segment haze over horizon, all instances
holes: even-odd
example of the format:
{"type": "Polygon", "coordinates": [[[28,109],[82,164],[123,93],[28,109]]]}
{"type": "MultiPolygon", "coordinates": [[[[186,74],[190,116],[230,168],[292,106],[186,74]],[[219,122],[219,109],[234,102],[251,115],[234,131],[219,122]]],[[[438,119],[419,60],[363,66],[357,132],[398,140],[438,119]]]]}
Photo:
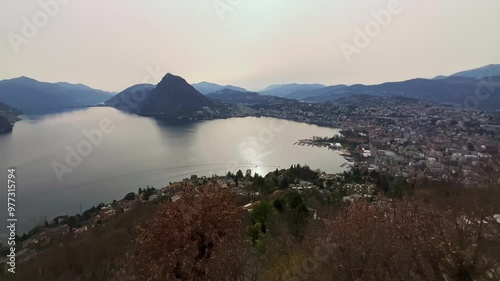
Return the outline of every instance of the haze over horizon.
{"type": "Polygon", "coordinates": [[[1,64],[0,79],[5,79],[26,76],[42,81],[80,83],[99,89],[118,92],[134,84],[146,82],[156,84],[156,79],[144,80],[149,68],[182,76],[190,83],[205,81],[226,85],[231,84],[259,91],[271,84],[295,83],[350,84],[362,83],[371,84],[415,78],[429,78],[500,62],[500,37],[496,36],[500,20],[496,14],[500,9],[500,1],[484,1],[448,0],[437,2],[428,0],[420,1],[401,0],[401,8],[358,54],[353,54],[350,64],[339,47],[343,42],[353,45],[356,27],[363,29],[373,18],[372,12],[386,11],[390,0],[378,0],[362,5],[341,0],[310,2],[294,0],[210,1],[200,3],[193,0],[146,1],[114,0],[104,2],[92,1],[70,1],[66,4],[59,4],[58,9],[34,35],[18,46],[17,54],[11,42],[11,34],[22,35],[23,17],[32,23],[34,15],[44,11],[38,2],[5,1],[0,3],[0,10],[8,12],[0,20],[0,31],[3,35],[0,41],[1,64]],[[213,6],[222,3],[227,6],[231,2],[238,2],[223,13],[213,6]]]}

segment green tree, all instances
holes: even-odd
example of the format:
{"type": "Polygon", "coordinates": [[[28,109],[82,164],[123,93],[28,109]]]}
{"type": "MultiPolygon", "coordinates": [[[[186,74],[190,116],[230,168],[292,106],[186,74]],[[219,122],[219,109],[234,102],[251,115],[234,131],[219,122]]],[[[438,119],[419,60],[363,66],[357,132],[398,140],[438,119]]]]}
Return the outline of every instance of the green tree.
{"type": "Polygon", "coordinates": [[[240,170],[242,169],[238,170],[236,174],[236,178],[240,179],[244,177],[243,172],[240,170]]]}
{"type": "Polygon", "coordinates": [[[265,201],[263,201],[257,205],[253,208],[250,214],[252,219],[254,223],[260,223],[265,224],[269,219],[272,213],[272,207],[270,203],[265,201]]]}
{"type": "Polygon", "coordinates": [[[280,189],[287,189],[289,186],[289,178],[287,177],[282,177],[284,178],[280,181],[279,186],[280,189]]]}
{"type": "Polygon", "coordinates": [[[277,198],[273,203],[273,207],[280,213],[284,213],[285,211],[286,205],[285,201],[281,198],[277,198]]]}
{"type": "Polygon", "coordinates": [[[262,231],[262,224],[260,223],[256,223],[253,225],[248,227],[248,233],[254,246],[255,246],[258,240],[262,240],[264,234],[262,231]]]}
{"type": "Polygon", "coordinates": [[[259,185],[259,191],[260,191],[262,195],[266,195],[271,193],[275,188],[274,182],[271,180],[265,180],[263,185],[259,185]]]}
{"type": "Polygon", "coordinates": [[[124,198],[124,200],[128,200],[130,201],[135,200],[135,193],[133,192],[131,192],[127,194],[124,198]]]}
{"type": "Polygon", "coordinates": [[[78,217],[72,216],[68,218],[67,224],[70,230],[74,228],[76,228],[80,227],[80,223],[77,218],[78,217]]]}
{"type": "Polygon", "coordinates": [[[292,191],[288,191],[285,195],[285,199],[287,203],[291,209],[294,209],[302,203],[303,203],[303,199],[301,195],[295,190],[290,190],[292,191]]]}

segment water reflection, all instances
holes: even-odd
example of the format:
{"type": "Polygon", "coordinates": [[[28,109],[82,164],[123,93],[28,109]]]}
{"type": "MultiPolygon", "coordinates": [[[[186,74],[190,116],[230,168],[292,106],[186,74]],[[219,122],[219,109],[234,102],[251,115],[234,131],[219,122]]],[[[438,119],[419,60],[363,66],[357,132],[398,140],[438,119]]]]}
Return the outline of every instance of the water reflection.
{"type": "MultiPolygon", "coordinates": [[[[159,187],[194,174],[203,175],[221,174],[249,169],[263,175],[279,167],[286,168],[294,164],[309,164],[313,169],[320,168],[328,172],[339,172],[343,170],[340,166],[344,161],[337,153],[321,148],[292,145],[297,140],[314,136],[330,136],[338,132],[333,129],[298,123],[288,122],[286,126],[281,126],[280,120],[268,118],[244,118],[181,123],[173,123],[124,113],[112,108],[98,107],[39,115],[31,115],[17,123],[12,134],[0,137],[0,172],[12,167],[18,168],[19,182],[18,196],[19,200],[19,214],[27,228],[41,216],[52,217],[63,214],[76,214],[80,203],[85,210],[101,202],[109,202],[147,185],[159,187]],[[102,120],[109,120],[113,128],[112,132],[103,135],[102,142],[92,146],[92,152],[83,157],[80,163],[62,176],[63,182],[59,181],[52,166],[55,161],[67,166],[68,147],[76,150],[79,144],[87,139],[83,131],[97,130],[102,120]]],[[[1,188],[0,195],[4,198],[6,190],[1,188]]],[[[4,209],[5,202],[1,201],[0,208],[4,209]]]]}

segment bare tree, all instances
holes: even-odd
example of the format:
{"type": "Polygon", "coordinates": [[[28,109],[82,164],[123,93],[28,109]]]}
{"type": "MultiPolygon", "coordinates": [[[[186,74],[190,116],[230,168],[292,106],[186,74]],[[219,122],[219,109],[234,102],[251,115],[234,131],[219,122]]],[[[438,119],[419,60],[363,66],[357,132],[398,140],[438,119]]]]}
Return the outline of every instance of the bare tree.
{"type": "Polygon", "coordinates": [[[135,259],[135,267],[141,280],[237,280],[246,273],[244,268],[248,263],[243,253],[249,252],[250,245],[245,236],[242,224],[242,209],[236,205],[233,199],[233,194],[216,186],[203,186],[188,188],[182,193],[181,199],[175,202],[167,202],[160,206],[156,215],[141,230],[137,240],[138,250],[135,259]]]}

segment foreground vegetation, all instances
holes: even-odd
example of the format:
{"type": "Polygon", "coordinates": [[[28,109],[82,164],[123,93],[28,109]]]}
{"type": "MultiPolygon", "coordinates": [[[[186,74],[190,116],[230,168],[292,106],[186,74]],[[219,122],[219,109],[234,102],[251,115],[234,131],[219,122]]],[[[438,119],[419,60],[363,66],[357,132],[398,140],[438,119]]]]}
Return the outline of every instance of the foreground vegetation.
{"type": "Polygon", "coordinates": [[[14,280],[263,280],[434,280],[439,281],[500,280],[500,222],[500,189],[467,189],[452,183],[435,182],[409,183],[380,175],[354,170],[336,181],[320,179],[318,173],[306,167],[295,166],[283,172],[277,171],[264,177],[238,174],[228,176],[240,181],[255,182],[251,188],[260,192],[260,197],[244,209],[230,189],[221,188],[216,181],[208,181],[202,185],[185,187],[179,200],[174,202],[150,203],[115,217],[105,225],[91,230],[77,237],[63,237],[60,242],[31,261],[20,265],[14,280]],[[377,189],[373,196],[347,197],[346,184],[372,182],[377,189]],[[301,179],[317,183],[318,190],[293,190],[288,185],[301,179]]]}
{"type": "Polygon", "coordinates": [[[58,238],[51,247],[35,257],[32,261],[19,264],[15,275],[11,274],[0,275],[0,280],[16,280],[20,281],[33,280],[67,281],[80,280],[126,280],[120,275],[127,259],[127,254],[133,253],[135,246],[134,240],[137,234],[136,225],[145,222],[157,209],[158,205],[153,203],[147,203],[137,209],[118,215],[103,226],[81,234],[76,237],[69,234],[58,238]]]}

